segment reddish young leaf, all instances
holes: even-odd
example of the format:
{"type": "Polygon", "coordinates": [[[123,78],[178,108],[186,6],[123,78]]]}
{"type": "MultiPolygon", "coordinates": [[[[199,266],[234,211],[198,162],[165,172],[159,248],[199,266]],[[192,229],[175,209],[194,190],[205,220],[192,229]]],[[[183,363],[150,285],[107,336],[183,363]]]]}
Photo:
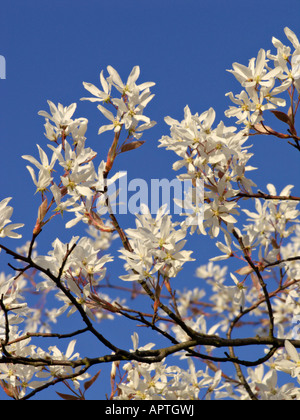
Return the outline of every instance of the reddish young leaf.
{"type": "Polygon", "coordinates": [[[67,400],[80,400],[80,398],[75,396],[62,393],[56,391],[56,392],[62,399],[67,400]]]}
{"type": "Polygon", "coordinates": [[[289,118],[292,123],[293,126],[295,122],[294,119],[293,107],[291,105],[290,107],[287,114],[289,118]]]}
{"type": "Polygon", "coordinates": [[[141,146],[146,142],[144,141],[133,141],[133,142],[126,144],[122,145],[120,152],[121,153],[122,153],[139,148],[141,146]]]}
{"type": "Polygon", "coordinates": [[[279,111],[271,111],[276,117],[277,118],[281,121],[289,125],[291,125],[291,120],[288,115],[283,112],[279,111]]]}
{"type": "Polygon", "coordinates": [[[101,370],[97,372],[90,380],[85,382],[84,384],[84,388],[86,392],[93,384],[97,379],[99,375],[101,372],[101,370]]]}

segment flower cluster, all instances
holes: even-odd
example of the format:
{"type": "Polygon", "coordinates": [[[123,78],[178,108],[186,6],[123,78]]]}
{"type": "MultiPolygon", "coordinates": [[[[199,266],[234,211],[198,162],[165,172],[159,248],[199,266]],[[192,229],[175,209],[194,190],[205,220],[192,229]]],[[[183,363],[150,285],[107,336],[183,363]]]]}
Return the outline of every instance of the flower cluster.
{"type": "MultiPolygon", "coordinates": [[[[299,287],[298,282],[300,270],[299,254],[300,248],[300,232],[299,225],[290,230],[291,235],[288,242],[283,242],[284,237],[278,235],[275,222],[279,222],[277,218],[272,219],[272,215],[268,210],[268,206],[265,206],[265,235],[260,231],[251,235],[256,240],[246,242],[247,234],[241,236],[247,245],[250,252],[256,255],[261,268],[267,266],[264,270],[269,279],[276,278],[275,268],[281,269],[282,283],[289,286],[289,293],[282,293],[272,301],[274,320],[281,337],[291,336],[291,329],[294,317],[299,316],[299,287]],[[280,258],[281,264],[276,263],[280,258]],[[275,239],[279,239],[278,244],[275,239]]],[[[196,289],[197,294],[202,293],[204,298],[209,293],[209,299],[215,312],[220,316],[219,322],[214,324],[225,331],[229,328],[231,318],[240,312],[240,308],[253,308],[251,314],[259,319],[261,333],[267,325],[264,308],[256,305],[257,299],[261,297],[261,288],[251,268],[247,265],[237,270],[237,275],[230,273],[231,279],[227,281],[227,273],[230,272],[229,267],[217,265],[214,261],[223,259],[219,258],[212,258],[210,263],[200,266],[196,272],[196,276],[204,281],[210,288],[210,293],[196,289]],[[250,274],[252,282],[247,283],[250,274]],[[233,279],[235,286],[231,285],[233,279]]],[[[232,255],[238,256],[239,244],[233,241],[230,246],[232,255]]],[[[255,230],[255,226],[248,224],[247,229],[255,230]]],[[[269,204],[272,210],[274,204],[273,199],[269,204]]],[[[258,219],[254,219],[256,224],[258,219]]],[[[186,316],[190,315],[189,311],[186,316]]],[[[190,304],[190,308],[194,307],[190,304]]]]}
{"type": "Polygon", "coordinates": [[[111,179],[107,175],[117,154],[142,146],[143,142],[130,140],[140,138],[143,131],[152,127],[155,123],[143,114],[144,109],[154,95],[150,95],[150,88],[155,83],[147,82],[139,85],[135,84],[140,73],[139,67],[134,67],[125,86],[115,69],[108,66],[109,76],[106,80],[101,72],[100,78],[104,93],[90,83],[84,83],[85,88],[97,97],[95,98],[82,98],[94,101],[103,101],[116,109],[117,117],[100,105],[98,107],[106,117],[113,122],[110,126],[105,125],[100,128],[99,133],[112,129],[118,134],[114,147],[110,149],[106,162],[102,161],[97,168],[93,163],[97,153],[85,145],[88,120],[84,118],[72,118],[77,106],[75,102],[66,108],[61,103],[56,106],[48,100],[51,114],[42,110],[38,113],[46,119],[46,136],[51,142],[55,142],[58,146],[48,145],[52,152],[52,156],[50,160],[45,151],[38,145],[40,161],[29,155],[22,156],[39,170],[37,176],[32,166],[27,166],[37,191],[41,193],[44,198],[50,191],[56,204],[56,211],[75,213],[75,218],[67,223],[65,227],[71,227],[81,221],[93,226],[100,230],[107,231],[112,229],[98,216],[110,212],[109,201],[107,190],[119,177],[118,172],[111,179]],[[128,133],[122,145],[117,146],[123,126],[128,133]],[[121,93],[121,98],[114,98],[110,96],[112,85],[121,93]],[[56,168],[58,164],[62,173],[56,181],[57,172],[56,168]]]}
{"type": "MultiPolygon", "coordinates": [[[[222,381],[222,370],[216,370],[215,374],[210,374],[208,369],[198,371],[192,359],[187,359],[189,367],[187,370],[178,366],[167,366],[164,362],[149,364],[133,362],[125,364],[123,368],[127,375],[120,382],[116,384],[113,392],[115,400],[188,400],[209,399],[250,400],[249,396],[244,387],[222,381]]],[[[264,364],[253,369],[249,368],[247,381],[254,395],[263,400],[300,400],[300,388],[296,386],[294,382],[287,383],[282,386],[278,385],[278,371],[285,372],[300,383],[299,361],[300,357],[295,348],[290,342],[285,341],[285,352],[280,352],[279,356],[273,361],[269,371],[265,374],[264,364]]],[[[135,345],[134,350],[150,350],[155,345],[151,343],[143,347],[137,348],[139,338],[136,333],[131,337],[135,345]]],[[[115,371],[112,376],[115,381],[115,371]]]]}
{"type": "Polygon", "coordinates": [[[6,309],[6,313],[2,311],[0,314],[0,335],[1,339],[5,339],[6,332],[6,326],[8,321],[10,326],[16,326],[21,323],[28,314],[28,308],[27,303],[22,302],[22,294],[24,283],[20,282],[16,283],[13,277],[7,276],[2,272],[0,275],[0,285],[1,307],[6,309]],[[6,315],[7,315],[7,323],[6,319],[6,315]]]}
{"type": "MultiPolygon", "coordinates": [[[[99,255],[101,250],[96,247],[96,242],[90,238],[86,237],[73,237],[69,243],[65,244],[61,242],[58,238],[52,243],[53,249],[45,256],[38,255],[34,260],[35,263],[46,270],[50,270],[53,275],[59,275],[66,288],[75,296],[77,301],[83,306],[88,316],[94,320],[95,316],[99,319],[104,317],[100,306],[97,307],[97,297],[96,290],[100,281],[104,279],[106,275],[106,263],[113,261],[113,257],[109,254],[99,255]]],[[[63,302],[63,306],[55,312],[55,318],[62,314],[69,309],[69,315],[76,311],[76,307],[70,305],[68,297],[60,290],[56,295],[57,299],[63,302]]],[[[37,290],[56,290],[55,284],[44,274],[41,275],[46,279],[37,285],[37,290]]],[[[102,298],[109,302],[110,300],[106,295],[102,295],[102,298]]]]}
{"type": "Polygon", "coordinates": [[[199,214],[203,215],[203,221],[198,226],[199,233],[206,234],[207,228],[212,237],[217,237],[222,226],[231,226],[238,220],[233,216],[238,215],[238,204],[232,199],[241,191],[251,192],[251,188],[256,185],[245,176],[246,171],[255,169],[246,164],[252,155],[248,152],[247,147],[243,146],[247,139],[242,132],[235,133],[236,127],[226,127],[222,121],[213,129],[216,114],[212,108],[200,115],[193,115],[186,105],[183,121],[179,122],[169,117],[165,119],[166,123],[171,126],[171,136],[163,136],[160,140],[160,147],[164,147],[175,152],[181,159],[173,164],[173,170],[184,169],[184,173],[177,177],[182,180],[190,179],[197,190],[197,181],[204,182],[204,195],[202,205],[192,200],[188,201],[189,205],[186,221],[186,226],[192,226],[192,233],[196,228],[194,221],[195,215],[199,214]]]}
{"type": "MultiPolygon", "coordinates": [[[[126,373],[126,380],[117,385],[117,395],[113,398],[116,400],[197,400],[201,391],[205,391],[205,399],[209,399],[213,391],[218,385],[221,379],[221,370],[218,370],[214,376],[209,376],[208,369],[205,371],[197,371],[193,362],[190,358],[188,361],[189,369],[185,370],[177,366],[167,366],[164,361],[157,363],[149,364],[133,362],[125,364],[123,368],[126,373]]],[[[132,337],[134,345],[134,350],[149,350],[155,345],[150,343],[143,347],[138,347],[139,338],[136,332],[132,337]]]]}
{"type": "Polygon", "coordinates": [[[101,112],[111,123],[100,127],[98,134],[102,133],[109,130],[113,130],[117,133],[120,132],[123,126],[128,133],[128,138],[132,136],[134,139],[140,139],[144,131],[154,126],[156,123],[143,114],[146,106],[155,96],[150,92],[150,88],[156,84],[152,82],[147,82],[137,85],[136,82],[140,74],[140,70],[139,66],[135,66],[132,70],[125,85],[118,73],[112,66],[108,66],[107,69],[109,76],[105,78],[102,70],[100,74],[100,81],[103,91],[99,90],[94,84],[84,82],[83,85],[94,97],[90,98],[82,98],[82,100],[88,100],[92,102],[102,102],[106,104],[110,104],[115,110],[115,114],[99,103],[98,107],[101,112]],[[121,94],[121,98],[115,98],[111,96],[112,86],[121,94]]]}
{"type": "Polygon", "coordinates": [[[80,118],[73,120],[72,117],[77,107],[76,103],[71,104],[70,106],[66,107],[59,103],[57,107],[52,101],[47,101],[50,109],[51,115],[45,111],[39,111],[38,115],[45,117],[46,121],[45,126],[45,135],[47,139],[53,142],[58,142],[59,138],[69,135],[71,135],[74,143],[82,142],[85,138],[84,136],[86,132],[88,120],[84,118],[80,118]],[[51,121],[54,125],[49,122],[51,121]]]}
{"type": "Polygon", "coordinates": [[[278,96],[289,88],[293,84],[300,93],[300,70],[299,63],[300,45],[296,35],[289,28],[285,28],[285,34],[295,49],[292,54],[290,47],[283,45],[281,41],[273,37],[272,42],[277,51],[276,55],[262,49],[259,52],[257,58],[252,58],[247,67],[238,63],[233,63],[233,70],[228,70],[233,74],[244,89],[235,97],[231,91],[227,94],[235,105],[230,107],[226,114],[227,117],[237,117],[237,124],[244,124],[247,131],[257,124],[263,121],[263,112],[267,110],[274,110],[278,107],[282,107],[286,106],[286,101],[278,96]],[[273,62],[273,67],[270,63],[273,62]]]}
{"type": "MultiPolygon", "coordinates": [[[[40,348],[30,344],[30,339],[13,343],[7,346],[7,350],[11,356],[17,355],[34,361],[51,359],[57,362],[49,367],[38,367],[22,364],[10,365],[12,364],[0,364],[0,377],[7,395],[15,399],[20,399],[25,396],[28,391],[42,389],[53,381],[53,378],[66,376],[78,372],[78,368],[73,369],[71,366],[65,366],[58,364],[62,361],[69,362],[79,359],[79,353],[73,354],[76,340],[70,342],[65,353],[62,353],[56,346],[52,346],[46,351],[40,348]]],[[[86,373],[81,375],[78,373],[72,384],[78,389],[80,385],[80,381],[87,379],[90,375],[86,373]]]]}
{"type": "MultiPolygon", "coordinates": [[[[247,221],[249,222],[245,228],[247,235],[251,238],[251,242],[256,244],[256,246],[260,246],[260,252],[266,261],[270,263],[275,261],[280,255],[280,250],[284,240],[290,236],[295,231],[300,213],[300,211],[296,208],[298,203],[294,201],[287,200],[283,201],[277,200],[266,200],[262,205],[261,200],[257,199],[255,201],[255,212],[244,209],[243,210],[248,217],[247,221]],[[274,247],[275,240],[278,246],[274,247]]],[[[288,197],[290,194],[293,187],[289,185],[282,190],[279,196],[288,197]]],[[[276,196],[276,189],[272,184],[268,184],[267,187],[270,195],[276,196]]]]}
{"type": "Polygon", "coordinates": [[[162,276],[162,278],[170,278],[175,277],[182,268],[185,262],[194,261],[191,257],[192,251],[185,251],[183,248],[186,242],[184,239],[186,235],[186,231],[182,229],[176,229],[177,224],[172,222],[170,215],[166,213],[166,205],[160,208],[155,218],[152,217],[148,208],[142,204],[142,214],[137,215],[136,224],[136,229],[128,229],[126,232],[132,244],[133,252],[121,249],[121,258],[125,259],[126,263],[125,268],[130,273],[120,278],[126,281],[152,279],[156,274],[162,276]]]}

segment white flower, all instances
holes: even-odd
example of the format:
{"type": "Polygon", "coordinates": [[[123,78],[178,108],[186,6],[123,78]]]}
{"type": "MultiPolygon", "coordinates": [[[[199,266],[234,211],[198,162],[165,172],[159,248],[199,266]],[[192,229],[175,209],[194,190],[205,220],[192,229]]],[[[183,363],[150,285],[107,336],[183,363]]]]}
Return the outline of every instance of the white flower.
{"type": "Polygon", "coordinates": [[[103,90],[103,91],[99,90],[96,86],[90,83],[83,82],[83,84],[86,90],[88,90],[91,94],[95,96],[94,98],[81,98],[81,100],[87,100],[93,102],[109,102],[111,93],[111,89],[112,85],[106,80],[103,74],[103,69],[100,74],[100,82],[102,86],[103,90]]]}
{"type": "Polygon", "coordinates": [[[57,128],[65,128],[70,125],[73,121],[71,118],[73,115],[76,109],[77,105],[76,103],[71,104],[70,106],[66,107],[59,103],[57,107],[54,103],[48,100],[48,104],[50,108],[51,116],[48,112],[44,111],[40,111],[39,110],[38,115],[43,116],[49,120],[53,121],[55,124],[57,128]]]}
{"type": "Polygon", "coordinates": [[[292,66],[292,74],[294,79],[296,80],[300,79],[300,54],[296,54],[298,55],[293,55],[291,62],[292,66]]]}
{"type": "Polygon", "coordinates": [[[291,383],[287,383],[280,387],[277,385],[278,379],[276,370],[270,369],[264,376],[264,366],[260,364],[255,370],[249,369],[248,371],[250,378],[247,379],[249,383],[251,380],[250,386],[254,393],[258,391],[258,396],[263,400],[292,400],[299,395],[299,390],[291,383]]]}
{"type": "Polygon", "coordinates": [[[152,278],[155,273],[159,270],[162,264],[155,264],[153,260],[153,254],[150,252],[149,247],[144,244],[143,241],[137,240],[131,240],[133,251],[133,253],[123,249],[118,250],[122,254],[120,258],[126,261],[125,269],[130,273],[119,277],[124,281],[132,281],[147,280],[152,278]]]}
{"type": "Polygon", "coordinates": [[[297,377],[299,384],[300,382],[300,357],[296,349],[291,343],[290,341],[286,340],[285,341],[285,349],[287,353],[287,359],[283,359],[275,362],[276,369],[283,371],[289,374],[293,377],[297,377]]]}
{"type": "Polygon", "coordinates": [[[113,130],[117,133],[122,129],[123,124],[128,131],[128,135],[138,139],[142,136],[141,132],[154,126],[155,122],[150,120],[147,116],[143,115],[143,111],[146,106],[154,96],[150,94],[150,89],[148,89],[156,83],[148,82],[138,85],[137,86],[136,82],[140,74],[140,69],[137,65],[133,68],[125,85],[118,73],[112,66],[107,66],[109,77],[105,79],[102,70],[100,74],[100,81],[104,91],[101,91],[91,83],[84,83],[84,87],[96,97],[94,98],[82,98],[82,100],[88,100],[92,102],[103,102],[112,105],[116,111],[116,115],[101,105],[98,105],[98,108],[102,113],[111,123],[100,127],[98,134],[101,134],[109,130],[113,130]],[[115,98],[111,96],[111,91],[113,85],[121,94],[121,98],[115,98]],[[139,122],[143,125],[138,126],[139,122]]]}
{"type": "Polygon", "coordinates": [[[252,87],[259,85],[268,87],[273,83],[273,79],[281,72],[281,68],[276,68],[268,72],[265,67],[267,62],[266,59],[266,54],[265,50],[261,49],[258,54],[257,58],[252,58],[249,62],[248,68],[245,66],[238,63],[233,63],[233,70],[227,70],[235,76],[242,86],[247,88],[252,87]]]}
{"type": "Polygon", "coordinates": [[[220,225],[222,221],[231,225],[238,221],[229,213],[237,214],[237,210],[233,209],[238,205],[234,202],[227,202],[221,203],[216,199],[210,204],[204,204],[204,221],[205,219],[204,226],[206,227],[210,227],[210,233],[212,237],[218,237],[220,230],[220,225]]]}
{"type": "MultiPolygon", "coordinates": [[[[65,354],[55,346],[49,347],[49,351],[44,353],[44,357],[60,361],[72,361],[77,359],[80,357],[79,353],[73,354],[76,342],[76,340],[72,340],[69,344],[65,353],[65,354]]],[[[48,370],[43,370],[36,374],[37,378],[42,378],[46,382],[51,381],[53,378],[63,376],[74,374],[75,372],[80,370],[80,366],[74,369],[70,366],[64,366],[54,365],[50,366],[48,370]]],[[[90,375],[86,373],[86,374],[76,376],[73,380],[73,384],[77,390],[79,387],[79,381],[82,380],[87,379],[90,375]]]]}
{"type": "Polygon", "coordinates": [[[76,164],[73,168],[71,173],[65,176],[61,176],[61,181],[64,187],[68,188],[68,193],[77,197],[81,196],[85,197],[89,199],[93,196],[93,192],[90,188],[93,183],[94,167],[91,165],[80,166],[76,164]]]}
{"type": "Polygon", "coordinates": [[[233,256],[233,252],[231,248],[231,245],[232,241],[230,235],[226,232],[224,232],[224,234],[226,245],[220,242],[217,242],[216,245],[220,250],[224,254],[216,257],[210,258],[210,261],[218,261],[227,259],[233,256]]]}
{"type": "Polygon", "coordinates": [[[21,228],[25,225],[21,223],[16,223],[12,224],[10,218],[11,217],[13,212],[13,208],[12,207],[7,205],[12,198],[11,197],[3,199],[0,203],[0,237],[2,238],[6,237],[15,238],[20,238],[23,236],[12,231],[15,229],[21,228]]]}
{"type": "MultiPolygon", "coordinates": [[[[22,158],[26,160],[27,160],[34,165],[40,170],[47,169],[51,175],[52,171],[57,159],[57,154],[53,153],[50,163],[48,158],[46,154],[43,150],[39,145],[37,145],[39,152],[41,163],[36,159],[33,157],[29,155],[23,155],[22,158]]],[[[61,149],[61,144],[58,148],[59,152],[61,149]]]]}
{"type": "Polygon", "coordinates": [[[37,115],[45,116],[46,122],[44,126],[46,131],[45,134],[46,138],[57,143],[59,138],[59,137],[72,135],[74,145],[76,145],[80,142],[84,141],[86,137],[84,137],[87,127],[88,120],[85,118],[79,118],[74,120],[71,118],[76,110],[77,104],[75,103],[71,104],[70,106],[66,107],[59,103],[58,106],[54,105],[50,100],[48,102],[50,109],[51,115],[45,111],[39,111],[37,115]],[[54,127],[49,121],[52,121],[55,125],[54,127]]]}
{"type": "Polygon", "coordinates": [[[123,113],[121,108],[118,108],[117,114],[116,116],[111,112],[99,104],[97,107],[102,113],[105,117],[111,121],[111,124],[105,125],[100,127],[99,131],[98,129],[98,134],[100,134],[106,131],[110,130],[114,130],[114,132],[119,132],[121,129],[123,124],[122,115],[123,113]]]}
{"type": "Polygon", "coordinates": [[[51,174],[48,169],[43,168],[39,171],[37,179],[33,168],[29,166],[26,166],[29,172],[36,187],[37,187],[36,192],[39,192],[44,193],[47,189],[48,187],[51,183],[53,178],[52,178],[51,174]]]}
{"type": "Polygon", "coordinates": [[[235,305],[242,309],[244,308],[245,304],[245,295],[244,291],[245,289],[244,285],[240,282],[238,280],[236,276],[231,273],[230,274],[230,275],[236,286],[228,286],[234,288],[234,292],[233,301],[235,305]]]}
{"type": "Polygon", "coordinates": [[[120,76],[116,70],[111,66],[108,66],[107,69],[110,76],[108,79],[114,86],[122,95],[130,95],[135,89],[137,87],[139,91],[149,88],[155,85],[155,83],[151,82],[147,82],[140,85],[136,85],[136,82],[140,74],[140,70],[139,66],[135,66],[132,70],[127,80],[126,84],[124,84],[120,76]]]}
{"type": "Polygon", "coordinates": [[[230,106],[228,110],[226,111],[225,112],[226,117],[230,118],[231,117],[236,117],[238,121],[237,120],[237,124],[239,124],[249,119],[251,111],[252,113],[255,109],[254,105],[250,99],[248,93],[244,90],[242,90],[238,95],[234,96],[232,92],[227,93],[226,96],[230,96],[229,97],[233,103],[234,103],[239,106],[230,106]]]}
{"type": "Polygon", "coordinates": [[[51,141],[57,142],[58,138],[61,136],[62,130],[54,126],[50,123],[48,118],[46,118],[46,123],[44,124],[45,130],[46,132],[44,133],[46,138],[51,141]]]}
{"type": "Polygon", "coordinates": [[[292,44],[296,50],[300,45],[300,43],[297,37],[293,31],[287,27],[285,27],[284,30],[286,36],[292,44]]]}
{"type": "Polygon", "coordinates": [[[192,261],[191,255],[192,251],[186,251],[182,250],[186,242],[184,239],[187,232],[183,227],[176,229],[177,224],[172,223],[170,215],[166,214],[166,205],[160,208],[155,218],[152,217],[147,206],[142,206],[142,214],[136,216],[136,229],[127,229],[126,232],[132,244],[133,252],[125,250],[120,250],[121,258],[126,260],[127,264],[125,267],[130,273],[121,277],[124,280],[134,280],[151,279],[155,273],[159,271],[163,275],[169,277],[175,277],[182,268],[185,262],[192,261]]]}
{"type": "Polygon", "coordinates": [[[291,61],[292,67],[292,69],[291,74],[294,81],[294,83],[299,94],[300,90],[300,56],[299,51],[300,53],[300,48],[298,48],[298,53],[294,55],[293,56],[291,61]]]}

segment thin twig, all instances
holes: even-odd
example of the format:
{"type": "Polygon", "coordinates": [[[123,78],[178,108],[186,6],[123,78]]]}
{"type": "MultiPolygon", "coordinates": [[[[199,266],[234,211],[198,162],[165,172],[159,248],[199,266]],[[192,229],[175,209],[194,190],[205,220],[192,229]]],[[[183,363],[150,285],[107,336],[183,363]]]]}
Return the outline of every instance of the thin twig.
{"type": "Polygon", "coordinates": [[[266,285],[262,277],[259,269],[253,262],[250,256],[248,251],[244,245],[242,239],[239,235],[235,229],[233,229],[233,234],[238,241],[240,245],[242,252],[243,250],[244,257],[250,266],[256,274],[257,277],[262,288],[267,306],[269,315],[269,333],[270,337],[274,337],[274,318],[273,311],[266,285]]]}

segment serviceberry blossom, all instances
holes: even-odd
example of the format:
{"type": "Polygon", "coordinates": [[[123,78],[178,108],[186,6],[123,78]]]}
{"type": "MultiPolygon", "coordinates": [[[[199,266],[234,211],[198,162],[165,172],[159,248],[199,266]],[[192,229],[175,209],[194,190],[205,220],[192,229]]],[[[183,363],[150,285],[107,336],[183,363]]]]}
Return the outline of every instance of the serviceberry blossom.
{"type": "Polygon", "coordinates": [[[102,70],[100,74],[100,80],[103,90],[102,92],[93,84],[84,82],[83,85],[96,98],[81,98],[81,100],[87,100],[93,102],[103,102],[114,107],[114,113],[100,104],[97,106],[100,111],[111,123],[100,127],[98,134],[101,134],[112,129],[116,133],[120,132],[123,126],[127,131],[129,136],[139,139],[143,133],[139,133],[152,127],[156,124],[143,114],[145,106],[153,99],[154,95],[150,93],[150,88],[156,84],[152,82],[147,82],[137,85],[136,82],[140,74],[140,70],[139,66],[135,66],[132,70],[125,85],[118,73],[112,66],[108,66],[107,69],[109,76],[105,78],[102,70]],[[121,98],[116,98],[111,96],[111,92],[112,86],[121,94],[121,98]]]}
{"type": "Polygon", "coordinates": [[[136,225],[136,229],[128,229],[126,232],[133,245],[133,253],[126,250],[119,250],[122,254],[120,258],[125,259],[126,263],[125,267],[129,274],[125,276],[121,276],[122,279],[127,281],[132,280],[141,280],[145,278],[151,279],[155,273],[169,278],[174,277],[181,271],[184,264],[189,261],[194,261],[191,257],[192,251],[188,251],[182,250],[186,242],[185,237],[187,232],[183,229],[176,229],[177,224],[172,222],[170,215],[166,213],[166,205],[159,209],[155,219],[153,219],[147,206],[142,205],[142,214],[137,215],[136,225]]]}
{"type": "MultiPolygon", "coordinates": [[[[144,111],[154,96],[149,89],[156,85],[152,82],[138,83],[140,68],[135,65],[126,80],[111,65],[100,71],[100,88],[84,81],[83,86],[93,96],[81,98],[97,105],[101,125],[98,132],[108,139],[93,150],[88,144],[88,119],[76,116],[77,103],[66,106],[48,101],[50,111],[38,111],[44,119],[47,148],[38,144],[38,157],[24,154],[35,194],[40,198],[32,225],[32,235],[14,249],[0,242],[1,254],[12,258],[9,274],[0,271],[0,387],[8,398],[28,399],[60,384],[72,393],[56,392],[63,399],[82,400],[101,372],[104,384],[108,370],[111,393],[105,392],[109,400],[300,400],[300,226],[297,178],[279,190],[272,182],[272,174],[265,174],[266,185],[257,186],[251,176],[255,168],[255,143],[257,136],[277,137],[283,145],[300,151],[300,141],[296,125],[300,101],[300,43],[295,33],[290,28],[284,28],[289,45],[272,37],[274,51],[261,49],[247,64],[234,63],[230,72],[241,86],[239,92],[225,94],[232,101],[224,116],[235,123],[219,121],[214,107],[194,113],[188,105],[184,107],[182,121],[165,116],[167,133],[158,140],[158,146],[172,152],[174,159],[171,167],[179,183],[189,183],[184,197],[173,199],[182,212],[173,216],[164,203],[154,215],[144,203],[124,227],[115,210],[119,193],[115,184],[126,173],[114,171],[118,156],[143,146],[142,134],[156,124],[144,111]],[[130,349],[115,333],[114,321],[128,330],[134,346],[130,349]],[[87,336],[93,340],[91,350],[81,357],[77,350],[82,342],[86,346],[87,336]],[[203,260],[204,241],[212,241],[212,254],[208,261],[203,260]],[[268,125],[270,112],[278,121],[278,129],[268,125]],[[51,237],[55,222],[62,237],[51,237]],[[99,322],[111,325],[109,335],[99,322]],[[191,266],[192,274],[185,272],[186,266],[191,266]],[[91,371],[102,364],[92,378],[91,371]],[[42,236],[49,246],[38,242],[42,236]],[[111,369],[101,369],[111,363],[111,369]]],[[[0,200],[0,238],[22,238],[15,231],[25,225],[11,221],[13,211],[9,197],[0,200]]]]}
{"type": "MultiPolygon", "coordinates": [[[[127,363],[124,367],[126,374],[126,379],[118,385],[117,389],[118,395],[113,399],[118,400],[177,400],[198,399],[200,391],[204,391],[203,395],[206,399],[210,399],[210,395],[218,385],[221,379],[221,370],[217,371],[214,376],[210,376],[207,371],[197,371],[192,360],[188,360],[188,364],[189,368],[185,370],[176,366],[166,366],[164,361],[150,365],[135,362],[131,363],[127,363]]],[[[140,351],[150,349],[155,345],[149,344],[143,347],[137,347],[139,338],[136,332],[132,337],[135,344],[135,349],[140,351]]]]}
{"type": "Polygon", "coordinates": [[[10,219],[12,215],[13,211],[13,207],[9,206],[8,205],[8,204],[12,198],[11,197],[3,199],[0,203],[0,237],[2,238],[6,237],[15,238],[17,239],[22,237],[21,235],[13,231],[14,229],[18,229],[24,226],[24,224],[20,223],[11,223],[10,219]]]}
{"type": "MultiPolygon", "coordinates": [[[[175,152],[182,160],[175,162],[172,168],[176,171],[184,168],[184,173],[177,177],[182,180],[191,179],[197,186],[197,181],[201,180],[204,184],[204,193],[202,209],[204,215],[203,220],[199,217],[198,232],[203,234],[208,230],[211,237],[218,237],[221,226],[232,225],[238,220],[233,216],[238,214],[238,204],[232,199],[239,191],[238,187],[245,191],[251,192],[252,187],[256,185],[245,176],[245,172],[255,169],[247,164],[251,156],[243,145],[247,139],[239,133],[235,133],[235,128],[227,128],[222,121],[215,129],[211,128],[215,119],[215,112],[212,108],[199,116],[198,114],[192,115],[190,110],[187,106],[184,112],[185,118],[181,123],[169,117],[165,119],[166,123],[171,126],[171,137],[163,136],[160,140],[160,147],[164,147],[175,152]]],[[[186,226],[192,226],[191,233],[195,231],[195,216],[201,210],[195,201],[191,200],[186,202],[188,212],[186,226]]],[[[197,192],[193,195],[197,198],[197,192]]]]}
{"type": "Polygon", "coordinates": [[[275,364],[277,370],[283,371],[289,374],[293,377],[297,378],[298,383],[300,383],[300,358],[298,353],[296,349],[290,342],[291,341],[286,340],[285,343],[286,356],[287,358],[277,361],[275,364]]]}

